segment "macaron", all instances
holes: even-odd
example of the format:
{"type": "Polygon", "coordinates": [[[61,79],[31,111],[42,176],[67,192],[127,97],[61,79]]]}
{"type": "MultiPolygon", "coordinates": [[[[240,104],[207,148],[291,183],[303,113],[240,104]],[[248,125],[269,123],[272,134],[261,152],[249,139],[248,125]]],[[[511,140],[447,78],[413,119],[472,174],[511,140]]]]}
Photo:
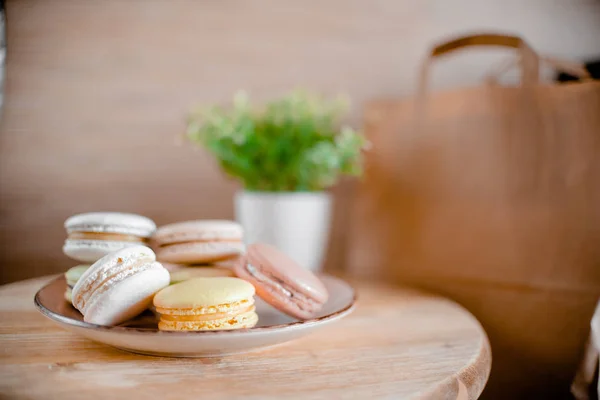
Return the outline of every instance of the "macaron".
{"type": "Polygon", "coordinates": [[[64,274],[67,286],[65,292],[64,296],[67,301],[71,303],[72,301],[72,289],[83,274],[91,265],[78,265],[71,268],[64,274]]]}
{"type": "Polygon", "coordinates": [[[277,309],[291,316],[301,319],[310,319],[321,309],[328,299],[328,294],[327,290],[319,278],[310,271],[300,266],[289,257],[274,247],[266,244],[258,243],[249,246],[245,255],[239,258],[235,270],[237,276],[248,281],[254,285],[258,296],[277,309]]]}
{"type": "Polygon", "coordinates": [[[171,284],[182,282],[190,279],[202,277],[208,278],[221,277],[235,277],[234,272],[230,269],[217,267],[205,266],[200,267],[185,267],[174,271],[170,271],[170,278],[171,284]]]}
{"type": "Polygon", "coordinates": [[[208,264],[209,263],[197,264],[179,264],[162,261],[160,261],[161,263],[169,272],[173,272],[185,269],[192,268],[201,268],[214,267],[232,270],[236,260],[234,259],[230,259],[228,260],[220,261],[208,264]]]}
{"type": "Polygon", "coordinates": [[[67,219],[64,224],[68,235],[63,247],[63,252],[69,257],[82,262],[94,262],[108,254],[126,247],[145,244],[157,228],[153,221],[145,217],[134,214],[111,212],[94,212],[75,215],[67,219]]]}
{"type": "Polygon", "coordinates": [[[136,316],[151,305],[154,294],[169,285],[169,273],[156,259],[154,252],[150,248],[139,245],[124,248],[102,258],[85,271],[72,290],[73,305],[82,313],[86,322],[101,325],[116,325],[136,316]]]}
{"type": "Polygon", "coordinates": [[[163,226],[156,231],[152,238],[152,245],[157,255],[158,260],[172,263],[193,264],[211,263],[235,257],[244,251],[242,226],[232,221],[220,220],[197,220],[176,223],[163,226]]]}
{"type": "Polygon", "coordinates": [[[162,290],[154,297],[153,304],[160,317],[158,326],[159,330],[174,331],[192,331],[225,330],[248,328],[255,326],[258,320],[258,316],[255,311],[254,300],[255,289],[251,284],[241,279],[230,277],[216,277],[212,278],[194,278],[168,287],[162,290]]]}

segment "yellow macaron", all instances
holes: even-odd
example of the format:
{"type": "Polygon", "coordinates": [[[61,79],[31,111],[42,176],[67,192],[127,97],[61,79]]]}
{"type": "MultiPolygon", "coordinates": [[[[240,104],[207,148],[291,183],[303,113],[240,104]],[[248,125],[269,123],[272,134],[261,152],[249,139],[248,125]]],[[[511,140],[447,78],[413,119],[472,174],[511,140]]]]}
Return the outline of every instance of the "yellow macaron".
{"type": "Polygon", "coordinates": [[[160,316],[159,330],[177,331],[228,330],[254,327],[258,321],[254,305],[254,298],[255,290],[253,285],[239,278],[227,277],[202,277],[188,280],[170,286],[158,292],[154,298],[153,303],[160,316]]]}

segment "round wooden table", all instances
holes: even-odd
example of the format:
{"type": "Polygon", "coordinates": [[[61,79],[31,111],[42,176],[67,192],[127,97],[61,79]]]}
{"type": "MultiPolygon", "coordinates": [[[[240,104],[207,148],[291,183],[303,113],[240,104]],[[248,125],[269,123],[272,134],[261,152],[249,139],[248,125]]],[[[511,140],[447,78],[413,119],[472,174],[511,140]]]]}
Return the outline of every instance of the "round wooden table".
{"type": "Polygon", "coordinates": [[[59,399],[97,399],[196,398],[205,397],[213,399],[254,398],[373,398],[476,399],[481,393],[488,378],[491,366],[491,353],[487,337],[477,320],[464,309],[449,300],[414,290],[374,283],[355,283],[359,294],[359,304],[354,313],[344,319],[309,336],[271,349],[220,358],[186,359],[149,357],[132,354],[93,342],[65,331],[37,312],[33,303],[34,294],[51,277],[45,277],[0,286],[0,398],[59,399]]]}

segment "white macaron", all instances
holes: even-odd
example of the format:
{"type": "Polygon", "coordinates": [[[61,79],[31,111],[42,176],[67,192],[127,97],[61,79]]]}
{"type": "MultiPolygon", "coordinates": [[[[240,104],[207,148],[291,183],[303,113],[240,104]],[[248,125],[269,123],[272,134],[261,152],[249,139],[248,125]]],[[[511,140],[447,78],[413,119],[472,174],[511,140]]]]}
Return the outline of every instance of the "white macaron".
{"type": "Polygon", "coordinates": [[[82,262],[94,262],[108,254],[126,247],[144,244],[156,229],[155,223],[148,218],[134,214],[111,212],[95,212],[75,215],[67,219],[64,225],[67,231],[68,236],[63,247],[63,252],[69,257],[82,262]]]}
{"type": "Polygon", "coordinates": [[[155,293],[169,285],[170,278],[169,273],[156,259],[154,252],[150,248],[143,246],[132,246],[107,255],[96,262],[82,275],[75,285],[72,291],[72,298],[73,304],[83,315],[86,322],[101,325],[116,325],[134,317],[142,312],[150,306],[155,293]]]}

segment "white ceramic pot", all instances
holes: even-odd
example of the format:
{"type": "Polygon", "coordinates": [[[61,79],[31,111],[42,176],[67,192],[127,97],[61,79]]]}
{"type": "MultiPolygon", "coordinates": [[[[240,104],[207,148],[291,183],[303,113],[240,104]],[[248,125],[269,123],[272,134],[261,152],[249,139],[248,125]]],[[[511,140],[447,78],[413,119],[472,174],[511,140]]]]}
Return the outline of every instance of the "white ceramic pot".
{"type": "Polygon", "coordinates": [[[332,204],[331,196],[324,192],[255,192],[241,191],[236,194],[235,203],[236,220],[243,226],[245,233],[245,242],[249,244],[257,242],[267,243],[275,246],[285,253],[302,266],[313,271],[321,270],[329,235],[332,204]]]}

